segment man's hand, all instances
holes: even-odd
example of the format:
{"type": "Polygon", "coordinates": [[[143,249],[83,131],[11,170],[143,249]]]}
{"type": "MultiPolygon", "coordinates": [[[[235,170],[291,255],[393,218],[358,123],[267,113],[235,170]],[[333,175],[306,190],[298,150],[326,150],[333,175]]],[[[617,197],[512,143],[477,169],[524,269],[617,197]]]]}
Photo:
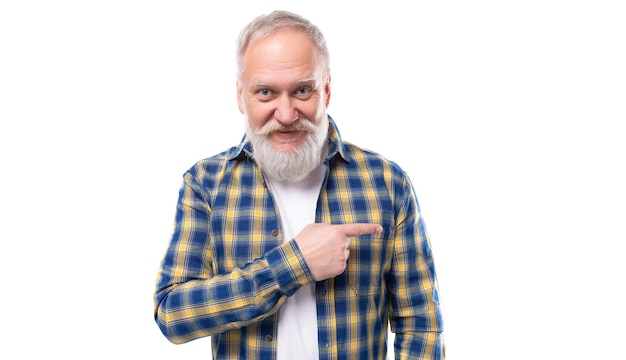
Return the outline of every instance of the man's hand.
{"type": "Polygon", "coordinates": [[[307,264],[310,269],[315,280],[319,281],[338,276],[345,271],[346,265],[350,252],[351,237],[363,235],[380,233],[382,230],[382,226],[375,224],[369,224],[361,223],[336,225],[317,223],[307,225],[296,237],[295,240],[299,247],[307,264]]]}

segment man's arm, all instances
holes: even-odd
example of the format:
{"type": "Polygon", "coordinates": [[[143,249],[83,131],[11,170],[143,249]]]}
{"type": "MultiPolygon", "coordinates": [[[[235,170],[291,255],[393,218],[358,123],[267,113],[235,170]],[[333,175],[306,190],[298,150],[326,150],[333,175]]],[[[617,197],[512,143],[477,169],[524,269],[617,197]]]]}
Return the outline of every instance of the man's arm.
{"type": "Polygon", "coordinates": [[[397,227],[395,233],[393,263],[388,287],[390,294],[390,321],[391,329],[395,334],[394,354],[397,359],[443,360],[445,356],[442,332],[443,328],[434,263],[429,240],[414,192],[408,178],[405,178],[402,207],[399,213],[397,227]]]}
{"type": "Polygon", "coordinates": [[[200,189],[191,176],[187,176],[180,191],[176,215],[176,223],[174,232],[160,269],[154,297],[155,307],[155,319],[164,335],[173,343],[183,343],[199,338],[245,326],[263,319],[277,312],[282,303],[302,285],[315,282],[295,241],[289,241],[269,251],[262,257],[240,268],[235,268],[232,272],[216,275],[211,271],[212,248],[209,243],[209,219],[210,209],[200,194],[200,189]]]}

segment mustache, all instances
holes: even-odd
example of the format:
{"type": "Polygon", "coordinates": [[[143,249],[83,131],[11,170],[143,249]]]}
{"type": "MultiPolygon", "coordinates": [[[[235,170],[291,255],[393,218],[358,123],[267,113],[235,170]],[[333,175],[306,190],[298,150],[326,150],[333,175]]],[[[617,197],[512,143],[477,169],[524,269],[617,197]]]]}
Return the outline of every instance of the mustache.
{"type": "Polygon", "coordinates": [[[294,122],[288,125],[282,124],[276,120],[271,120],[262,127],[254,132],[257,135],[266,136],[274,132],[282,132],[305,131],[311,133],[315,131],[315,125],[311,123],[308,119],[299,119],[294,122]]]}

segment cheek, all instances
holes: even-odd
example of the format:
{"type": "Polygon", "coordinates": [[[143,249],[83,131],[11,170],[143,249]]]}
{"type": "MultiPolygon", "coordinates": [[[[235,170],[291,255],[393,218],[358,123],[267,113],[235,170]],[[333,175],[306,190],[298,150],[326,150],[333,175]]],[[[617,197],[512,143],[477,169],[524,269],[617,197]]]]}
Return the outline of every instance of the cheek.
{"type": "Polygon", "coordinates": [[[298,110],[308,119],[317,123],[319,118],[325,107],[324,107],[322,102],[321,104],[319,99],[312,99],[301,105],[298,110]]]}
{"type": "Polygon", "coordinates": [[[257,130],[264,126],[272,117],[273,111],[267,106],[262,106],[265,104],[259,104],[249,103],[247,107],[246,107],[249,124],[252,130],[257,130]]]}

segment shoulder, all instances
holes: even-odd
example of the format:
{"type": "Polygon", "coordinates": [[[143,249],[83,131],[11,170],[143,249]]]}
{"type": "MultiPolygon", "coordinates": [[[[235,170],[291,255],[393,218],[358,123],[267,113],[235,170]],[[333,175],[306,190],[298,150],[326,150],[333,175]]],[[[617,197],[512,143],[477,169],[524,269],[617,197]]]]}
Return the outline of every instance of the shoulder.
{"type": "Polygon", "coordinates": [[[237,154],[238,147],[232,147],[224,151],[198,161],[185,171],[183,176],[186,182],[191,183],[196,183],[206,190],[215,186],[216,183],[225,176],[231,166],[238,162],[239,156],[246,156],[243,153],[237,154]]]}
{"type": "Polygon", "coordinates": [[[399,164],[375,151],[359,146],[349,142],[343,142],[344,154],[344,159],[352,166],[360,169],[366,172],[379,173],[383,173],[402,178],[407,177],[406,173],[399,164]]]}

